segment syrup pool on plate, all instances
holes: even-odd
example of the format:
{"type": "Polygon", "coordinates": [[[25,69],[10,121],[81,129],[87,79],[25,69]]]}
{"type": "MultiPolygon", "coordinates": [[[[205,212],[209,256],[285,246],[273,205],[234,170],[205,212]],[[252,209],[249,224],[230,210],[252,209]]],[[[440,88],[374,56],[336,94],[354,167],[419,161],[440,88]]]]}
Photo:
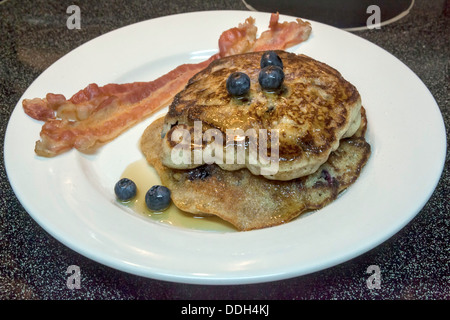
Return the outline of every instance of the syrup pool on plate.
{"type": "Polygon", "coordinates": [[[154,168],[149,165],[145,159],[141,159],[128,165],[122,174],[120,178],[128,178],[135,182],[137,189],[137,195],[132,201],[120,203],[130,208],[137,213],[145,216],[157,222],[183,228],[206,231],[221,232],[235,232],[236,230],[232,225],[217,217],[201,217],[179,210],[172,202],[169,208],[161,212],[154,212],[147,208],[145,201],[145,193],[154,185],[161,185],[160,179],[154,168]]]}

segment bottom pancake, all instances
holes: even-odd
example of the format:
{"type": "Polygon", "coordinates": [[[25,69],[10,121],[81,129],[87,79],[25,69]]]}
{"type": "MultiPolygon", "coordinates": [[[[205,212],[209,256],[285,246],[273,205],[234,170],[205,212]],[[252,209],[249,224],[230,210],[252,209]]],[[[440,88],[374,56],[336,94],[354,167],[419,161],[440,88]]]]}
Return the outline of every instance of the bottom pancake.
{"type": "Polygon", "coordinates": [[[316,172],[308,176],[288,181],[279,181],[266,179],[262,176],[253,175],[246,169],[235,171],[227,171],[220,169],[216,164],[202,166],[191,170],[179,170],[169,168],[163,165],[160,158],[161,152],[161,130],[165,119],[161,118],[152,123],[144,132],[141,139],[141,149],[149,164],[154,167],[160,177],[162,184],[171,190],[172,200],[179,209],[193,214],[204,215],[215,215],[232,224],[240,231],[245,231],[270,227],[282,224],[290,221],[306,211],[320,209],[336,199],[340,192],[349,187],[358,177],[370,155],[370,146],[363,137],[365,129],[361,130],[353,137],[342,140],[338,149],[331,154],[327,162],[322,165],[316,172]]]}

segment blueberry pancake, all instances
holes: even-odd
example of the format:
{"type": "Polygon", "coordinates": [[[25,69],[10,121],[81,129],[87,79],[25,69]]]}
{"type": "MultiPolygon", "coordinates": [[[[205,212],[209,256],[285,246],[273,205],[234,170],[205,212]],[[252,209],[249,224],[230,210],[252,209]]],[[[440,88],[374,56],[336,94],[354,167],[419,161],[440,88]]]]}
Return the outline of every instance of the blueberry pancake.
{"type": "MultiPolygon", "coordinates": [[[[325,163],[332,152],[338,148],[341,139],[352,136],[359,127],[361,119],[361,98],[356,88],[344,78],[338,71],[323,63],[306,56],[282,51],[274,51],[281,62],[281,70],[262,64],[264,52],[254,52],[231,56],[214,61],[205,69],[195,75],[183,90],[176,95],[164,120],[162,131],[163,140],[161,152],[163,165],[175,169],[190,169],[204,165],[206,162],[175,163],[172,157],[172,151],[176,144],[172,135],[176,129],[183,128],[192,132],[196,121],[201,121],[203,133],[209,129],[219,130],[225,136],[227,130],[240,129],[244,131],[253,128],[258,135],[263,129],[267,132],[278,132],[278,164],[277,171],[266,175],[263,171],[265,165],[259,157],[256,162],[249,161],[247,151],[245,161],[238,163],[225,160],[216,163],[222,170],[236,170],[244,168],[256,175],[262,175],[271,180],[289,180],[309,175],[317,171],[320,166],[325,163]],[[227,85],[228,78],[239,72],[241,77],[234,79],[234,85],[227,85]]],[[[267,147],[269,157],[273,146],[268,138],[267,147]]],[[[223,148],[228,148],[224,143],[223,148]]]]}
{"type": "Polygon", "coordinates": [[[321,164],[315,172],[307,176],[285,181],[267,179],[260,175],[255,175],[245,168],[233,171],[224,170],[215,164],[207,164],[187,170],[169,168],[162,163],[162,146],[165,142],[161,135],[165,120],[160,118],[152,123],[143,133],[140,143],[141,149],[149,164],[154,167],[161,179],[163,185],[170,189],[173,203],[181,210],[199,215],[215,215],[232,224],[240,231],[245,231],[270,227],[285,223],[290,221],[306,211],[319,209],[330,203],[345,189],[355,182],[370,155],[370,145],[365,141],[364,136],[367,124],[364,108],[361,108],[362,120],[359,127],[352,137],[342,139],[337,149],[332,152],[325,163],[321,164]]]}

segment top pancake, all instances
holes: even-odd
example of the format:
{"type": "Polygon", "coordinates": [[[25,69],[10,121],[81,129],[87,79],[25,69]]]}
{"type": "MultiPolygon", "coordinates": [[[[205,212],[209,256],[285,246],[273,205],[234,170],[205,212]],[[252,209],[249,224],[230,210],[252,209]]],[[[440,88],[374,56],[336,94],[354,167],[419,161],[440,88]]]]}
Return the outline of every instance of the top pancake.
{"type": "Polygon", "coordinates": [[[183,90],[175,96],[167,114],[162,132],[164,139],[162,150],[162,162],[169,167],[179,169],[189,169],[202,165],[206,162],[196,163],[176,163],[172,158],[172,151],[177,143],[171,134],[177,129],[183,128],[193,132],[195,121],[201,121],[202,132],[211,129],[218,129],[225,136],[228,129],[240,129],[245,131],[253,128],[258,135],[264,128],[269,136],[267,144],[267,151],[269,158],[271,149],[270,137],[273,130],[278,130],[279,137],[278,152],[278,171],[270,174],[264,173],[263,169],[267,166],[261,157],[255,164],[249,160],[248,142],[245,145],[247,149],[245,163],[235,161],[231,163],[225,160],[225,151],[222,163],[215,163],[225,170],[236,170],[246,167],[255,175],[263,174],[267,178],[277,180],[288,180],[308,175],[316,171],[328,158],[331,152],[337,149],[342,138],[352,136],[360,126],[361,116],[361,98],[356,88],[342,77],[338,71],[323,63],[306,56],[282,51],[277,51],[284,64],[285,79],[280,89],[270,92],[262,89],[258,82],[258,77],[262,52],[254,52],[232,56],[214,61],[205,69],[194,76],[183,90]],[[246,73],[250,77],[251,85],[249,93],[242,97],[234,97],[227,92],[226,81],[230,74],[237,71],[246,73]]]}

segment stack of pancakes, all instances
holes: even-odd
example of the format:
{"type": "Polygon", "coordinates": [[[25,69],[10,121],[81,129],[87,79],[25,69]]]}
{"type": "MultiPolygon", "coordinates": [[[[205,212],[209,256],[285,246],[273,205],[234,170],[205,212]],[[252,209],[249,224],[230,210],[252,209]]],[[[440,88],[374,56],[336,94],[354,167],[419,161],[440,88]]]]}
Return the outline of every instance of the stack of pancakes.
{"type": "MultiPolygon", "coordinates": [[[[227,57],[213,62],[190,80],[185,89],[176,95],[166,116],[155,121],[145,130],[141,140],[141,148],[149,164],[157,170],[163,184],[171,190],[173,203],[181,210],[198,215],[215,215],[229,222],[242,231],[269,227],[288,222],[304,212],[321,208],[337,198],[340,192],[349,187],[357,178],[370,155],[370,146],[364,139],[367,123],[365,111],[361,104],[361,98],[356,88],[342,77],[339,72],[327,65],[304,55],[276,51],[283,62],[284,80],[280,88],[270,91],[262,89],[258,82],[262,52],[254,52],[227,57]],[[244,144],[246,151],[244,161],[217,161],[213,163],[198,162],[180,163],[173,158],[173,151],[177,144],[173,134],[178,128],[194,134],[195,123],[200,123],[203,133],[210,129],[222,132],[225,138],[228,130],[241,130],[256,129],[252,132],[277,132],[277,170],[269,174],[264,170],[268,161],[249,161],[249,143],[244,144]],[[250,91],[243,96],[233,96],[226,90],[226,79],[234,72],[243,72],[249,76],[251,82],[250,91]]],[[[269,140],[267,147],[268,155],[273,150],[269,140]]],[[[230,144],[223,144],[223,156],[230,144]]],[[[203,141],[201,149],[209,144],[203,141]]],[[[195,145],[193,140],[191,146],[192,152],[195,145]]]]}

